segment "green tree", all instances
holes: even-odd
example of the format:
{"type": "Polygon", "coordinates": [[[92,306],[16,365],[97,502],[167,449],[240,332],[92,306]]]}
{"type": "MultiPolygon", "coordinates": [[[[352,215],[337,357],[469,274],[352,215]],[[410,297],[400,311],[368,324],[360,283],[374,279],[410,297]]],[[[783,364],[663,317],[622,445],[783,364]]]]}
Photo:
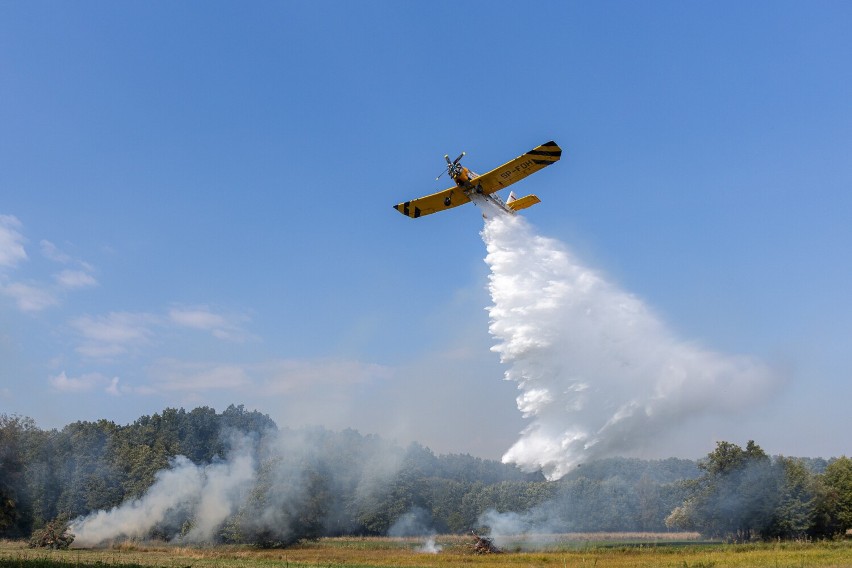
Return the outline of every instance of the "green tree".
{"type": "Polygon", "coordinates": [[[32,511],[24,475],[26,467],[25,444],[26,433],[36,428],[32,419],[13,415],[0,414],[0,537],[17,537],[28,533],[32,524],[32,511]]]}
{"type": "Polygon", "coordinates": [[[220,435],[221,431],[221,417],[217,415],[215,409],[206,406],[194,408],[191,412],[183,414],[179,431],[179,453],[187,457],[196,464],[208,463],[216,456],[222,456],[225,452],[220,435]]]}
{"type": "Polygon", "coordinates": [[[809,532],[814,536],[825,537],[831,537],[843,534],[852,527],[852,459],[843,456],[828,464],[823,473],[817,477],[813,522],[809,532]]]}
{"type": "Polygon", "coordinates": [[[778,502],[774,514],[774,519],[762,534],[763,538],[799,538],[807,534],[812,524],[816,489],[816,482],[813,475],[802,460],[780,457],[774,464],[779,471],[780,478],[778,502]]]}
{"type": "Polygon", "coordinates": [[[396,520],[414,507],[424,507],[426,499],[421,491],[423,488],[420,477],[409,471],[404,470],[394,477],[390,483],[380,490],[373,491],[368,498],[360,503],[357,521],[369,534],[384,535],[396,520]]]}
{"type": "Polygon", "coordinates": [[[63,459],[67,454],[59,448],[57,442],[60,437],[59,432],[55,430],[45,431],[35,428],[26,433],[26,480],[32,508],[33,528],[38,529],[44,527],[49,520],[58,517],[58,501],[63,489],[63,481],[61,476],[63,459]]]}
{"type": "Polygon", "coordinates": [[[221,415],[221,429],[226,430],[232,429],[245,433],[254,433],[262,435],[270,431],[275,431],[278,429],[276,423],[266,414],[261,413],[257,411],[247,411],[242,404],[236,406],[231,403],[221,415]]]}
{"type": "Polygon", "coordinates": [[[637,531],[647,532],[660,530],[660,521],[664,518],[665,514],[661,514],[660,506],[663,502],[662,486],[654,483],[647,477],[643,476],[634,486],[633,496],[636,500],[636,515],[635,522],[637,531]]]}
{"type": "Polygon", "coordinates": [[[110,508],[118,504],[123,500],[124,494],[122,487],[122,472],[116,465],[115,447],[116,433],[119,429],[114,423],[106,420],[96,422],[78,422],[70,424],[62,430],[59,442],[67,447],[67,458],[62,467],[64,480],[63,489],[58,500],[59,511],[74,517],[85,514],[93,510],[110,508]]]}
{"type": "Polygon", "coordinates": [[[696,530],[709,537],[722,537],[738,541],[743,541],[765,535],[774,522],[779,500],[779,484],[781,480],[768,455],[754,441],[749,441],[745,449],[725,441],[717,443],[716,449],[699,462],[699,466],[705,473],[699,478],[685,482],[687,497],[683,504],[675,509],[665,521],[668,526],[691,530],[696,530]]]}

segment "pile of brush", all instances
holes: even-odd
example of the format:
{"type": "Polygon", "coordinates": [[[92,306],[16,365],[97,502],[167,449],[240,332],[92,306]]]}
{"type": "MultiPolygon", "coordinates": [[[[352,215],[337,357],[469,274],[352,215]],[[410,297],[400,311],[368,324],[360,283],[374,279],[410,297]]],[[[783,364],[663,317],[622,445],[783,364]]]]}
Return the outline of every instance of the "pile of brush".
{"type": "Polygon", "coordinates": [[[68,532],[69,523],[64,519],[58,518],[48,522],[43,528],[34,531],[29,543],[29,548],[39,548],[66,549],[70,546],[74,539],[74,535],[68,532]]]}
{"type": "Polygon", "coordinates": [[[494,544],[492,539],[479,535],[472,530],[471,533],[475,539],[473,545],[473,549],[476,554],[482,554],[501,553],[502,551],[494,544]]]}

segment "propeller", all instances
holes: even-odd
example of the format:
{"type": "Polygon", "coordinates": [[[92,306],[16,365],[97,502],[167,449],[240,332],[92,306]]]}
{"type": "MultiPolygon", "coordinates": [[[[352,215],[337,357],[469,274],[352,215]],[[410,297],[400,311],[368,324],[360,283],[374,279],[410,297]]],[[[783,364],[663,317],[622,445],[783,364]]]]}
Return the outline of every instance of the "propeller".
{"type": "Polygon", "coordinates": [[[448,173],[452,176],[457,173],[460,167],[459,162],[461,158],[465,156],[465,152],[463,152],[454,160],[450,162],[449,155],[445,155],[445,159],[447,163],[447,169],[439,175],[436,179],[437,181],[444,173],[448,173]]]}

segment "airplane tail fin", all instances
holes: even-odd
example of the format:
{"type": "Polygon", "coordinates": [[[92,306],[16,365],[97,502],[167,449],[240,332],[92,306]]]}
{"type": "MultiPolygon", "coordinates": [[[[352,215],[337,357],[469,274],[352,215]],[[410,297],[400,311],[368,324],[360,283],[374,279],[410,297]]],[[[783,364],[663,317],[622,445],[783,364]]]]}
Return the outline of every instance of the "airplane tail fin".
{"type": "Polygon", "coordinates": [[[511,210],[516,211],[524,209],[541,202],[537,196],[531,194],[520,198],[515,198],[514,193],[511,193],[506,204],[511,210]]]}

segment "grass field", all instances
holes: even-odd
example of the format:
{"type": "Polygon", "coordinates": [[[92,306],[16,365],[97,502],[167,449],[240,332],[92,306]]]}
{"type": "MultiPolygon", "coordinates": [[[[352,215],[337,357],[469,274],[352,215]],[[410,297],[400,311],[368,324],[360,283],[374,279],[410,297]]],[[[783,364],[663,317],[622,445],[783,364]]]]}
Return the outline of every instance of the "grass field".
{"type": "Polygon", "coordinates": [[[434,544],[441,549],[436,553],[423,552],[425,540],[405,538],[331,538],[279,550],[264,550],[242,546],[185,547],[162,544],[124,542],[108,548],[57,551],[29,549],[23,541],[0,541],[0,566],[27,568],[64,568],[93,566],[119,568],[150,566],[184,568],[261,568],[270,567],[363,568],[396,566],[418,568],[484,567],[513,568],[542,566],[588,568],[630,567],[718,568],[735,567],[801,568],[806,567],[852,567],[852,541],[771,543],[733,545],[703,542],[692,534],[599,534],[595,533],[520,538],[504,544],[504,554],[474,555],[471,536],[438,536],[434,544]]]}

